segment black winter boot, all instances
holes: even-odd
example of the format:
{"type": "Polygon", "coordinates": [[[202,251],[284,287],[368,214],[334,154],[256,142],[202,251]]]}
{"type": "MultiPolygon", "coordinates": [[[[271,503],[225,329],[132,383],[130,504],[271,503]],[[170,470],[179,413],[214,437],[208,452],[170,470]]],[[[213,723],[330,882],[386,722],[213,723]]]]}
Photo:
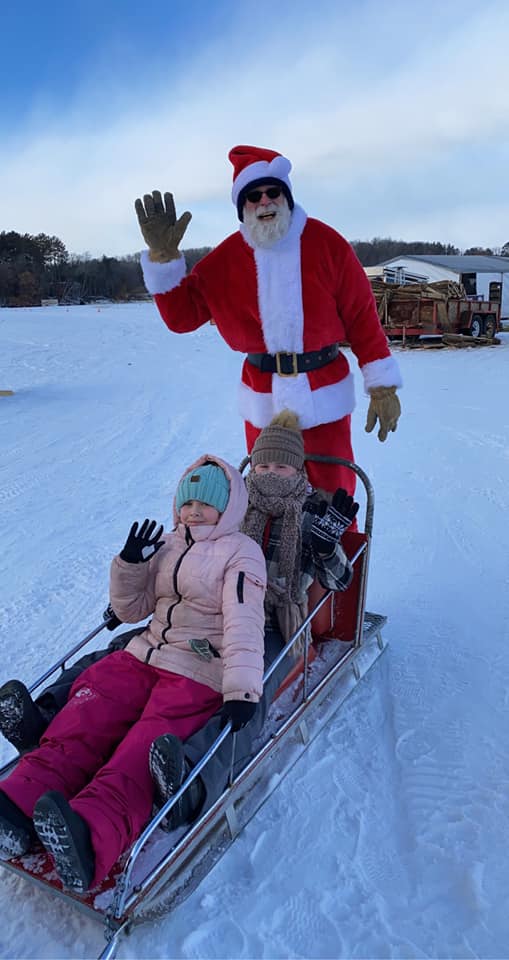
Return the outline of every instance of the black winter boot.
{"type": "Polygon", "coordinates": [[[22,855],[27,852],[36,840],[36,836],[32,820],[0,789],[0,859],[7,860],[13,857],[22,855]]]}
{"type": "MultiPolygon", "coordinates": [[[[191,770],[191,766],[185,758],[183,746],[179,738],[171,734],[167,734],[159,737],[152,743],[149,755],[149,763],[151,775],[154,781],[156,789],[155,802],[159,808],[176,793],[191,770]]],[[[205,799],[205,791],[201,778],[197,777],[169,813],[166,819],[161,825],[165,829],[170,831],[195,819],[205,799]]]]}
{"type": "Polygon", "coordinates": [[[49,791],[38,800],[34,809],[34,825],[41,842],[54,859],[56,871],[64,887],[76,893],[85,893],[89,888],[95,872],[95,856],[91,841],[89,827],[83,818],[72,809],[63,795],[56,791],[49,791]]]}
{"type": "Polygon", "coordinates": [[[47,726],[47,719],[33,700],[25,684],[18,680],[10,680],[0,687],[0,731],[9,742],[20,752],[33,749],[38,745],[40,738],[47,726]]]}

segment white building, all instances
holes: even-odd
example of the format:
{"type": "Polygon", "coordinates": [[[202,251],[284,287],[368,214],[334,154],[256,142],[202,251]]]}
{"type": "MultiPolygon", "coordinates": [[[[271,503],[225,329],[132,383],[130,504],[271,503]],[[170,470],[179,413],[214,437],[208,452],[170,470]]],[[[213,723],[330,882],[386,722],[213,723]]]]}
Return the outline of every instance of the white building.
{"type": "Polygon", "coordinates": [[[395,257],[376,266],[365,268],[369,277],[378,276],[387,282],[400,283],[432,282],[446,280],[463,283],[468,297],[501,303],[501,317],[505,319],[509,318],[509,257],[473,255],[412,255],[395,257]]]}

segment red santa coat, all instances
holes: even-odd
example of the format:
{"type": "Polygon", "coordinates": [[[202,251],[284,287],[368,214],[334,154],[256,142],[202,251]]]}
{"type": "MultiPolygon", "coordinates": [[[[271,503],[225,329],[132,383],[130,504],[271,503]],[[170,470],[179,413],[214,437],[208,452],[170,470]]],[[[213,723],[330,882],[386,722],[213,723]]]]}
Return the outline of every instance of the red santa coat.
{"type": "MultiPolygon", "coordinates": [[[[385,334],[381,326],[369,281],[350,244],[333,229],[320,221],[308,218],[302,208],[295,205],[288,234],[270,248],[253,247],[244,224],[197,264],[186,278],[184,258],[164,264],[153,263],[146,252],[141,256],[146,287],[154,296],[164,322],[174,332],[190,332],[212,319],[229,347],[244,353],[309,352],[342,341],[348,341],[362,371],[366,391],[375,386],[401,386],[398,365],[391,355],[385,334]]],[[[244,419],[258,428],[268,425],[275,414],[286,408],[297,413],[303,430],[342,419],[351,413],[355,405],[353,379],[346,357],[342,353],[324,367],[291,378],[262,372],[246,360],[243,365],[239,395],[240,412],[244,419]]]]}

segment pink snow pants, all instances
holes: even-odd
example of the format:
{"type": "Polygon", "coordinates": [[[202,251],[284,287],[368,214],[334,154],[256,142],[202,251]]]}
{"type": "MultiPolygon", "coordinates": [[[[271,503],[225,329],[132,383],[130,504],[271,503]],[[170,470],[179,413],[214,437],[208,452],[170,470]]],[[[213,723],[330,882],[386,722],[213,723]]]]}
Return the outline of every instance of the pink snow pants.
{"type": "Polygon", "coordinates": [[[172,733],[184,740],[201,728],[222,705],[223,697],[207,686],[179,675],[146,665],[125,651],[117,651],[88,668],[75,681],[66,704],[49,725],[38,748],[23,757],[11,775],[1,783],[0,789],[28,816],[32,816],[35,803],[47,791],[56,790],[62,793],[89,826],[96,859],[93,887],[107,876],[117,859],[136,839],[151,816],[154,788],[148,765],[149,748],[155,738],[165,733],[172,733]]]}

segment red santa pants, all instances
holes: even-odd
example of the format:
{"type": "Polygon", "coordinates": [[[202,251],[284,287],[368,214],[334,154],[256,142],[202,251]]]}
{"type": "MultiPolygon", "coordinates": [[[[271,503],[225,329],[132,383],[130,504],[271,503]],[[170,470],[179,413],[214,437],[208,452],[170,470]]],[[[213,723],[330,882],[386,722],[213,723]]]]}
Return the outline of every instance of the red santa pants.
{"type": "MultiPolygon", "coordinates": [[[[333,422],[319,425],[302,431],[305,453],[333,456],[354,461],[351,439],[351,418],[349,414],[341,419],[333,422]]],[[[311,484],[332,493],[339,487],[345,488],[352,497],[355,492],[356,476],[353,471],[340,465],[307,461],[306,466],[307,474],[311,484]]],[[[261,430],[246,421],[245,426],[247,449],[250,454],[254,443],[261,430]]]]}
{"type": "Polygon", "coordinates": [[[2,782],[0,787],[25,814],[31,817],[35,803],[48,790],[60,791],[89,826],[96,859],[94,885],[105,877],[119,857],[134,841],[150,818],[153,801],[154,785],[150,775],[148,759],[150,745],[157,736],[170,732],[184,740],[201,728],[223,703],[222,696],[207,686],[179,675],[144,664],[125,651],[119,651],[96,663],[83,672],[73,685],[68,702],[49,725],[37,749],[23,757],[12,774],[2,782]]]}

